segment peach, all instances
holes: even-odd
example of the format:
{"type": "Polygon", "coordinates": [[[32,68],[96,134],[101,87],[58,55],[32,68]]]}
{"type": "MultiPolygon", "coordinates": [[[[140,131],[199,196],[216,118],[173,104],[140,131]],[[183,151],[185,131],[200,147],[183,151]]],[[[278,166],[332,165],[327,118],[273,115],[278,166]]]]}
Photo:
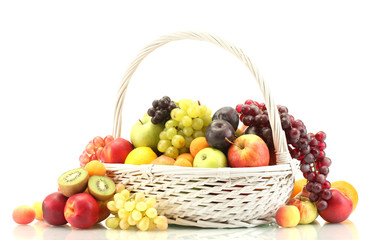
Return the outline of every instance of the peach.
{"type": "Polygon", "coordinates": [[[176,159],[176,160],[180,158],[184,158],[190,161],[191,164],[193,164],[194,158],[192,154],[190,153],[183,153],[179,155],[176,159]]]}
{"type": "Polygon", "coordinates": [[[326,221],[332,223],[339,223],[347,219],[351,213],[353,209],[353,203],[351,199],[346,195],[342,192],[337,189],[335,189],[331,188],[332,196],[327,202],[328,206],[325,210],[319,211],[319,215],[326,221]]]}
{"type": "Polygon", "coordinates": [[[151,164],[158,165],[173,165],[175,163],[175,159],[172,158],[165,155],[161,155],[151,162],[151,164]]]}
{"type": "Polygon", "coordinates": [[[35,213],[34,209],[30,206],[26,205],[22,205],[17,207],[13,210],[13,214],[12,216],[14,221],[19,224],[28,224],[32,222],[35,218],[35,213]]]}
{"type": "Polygon", "coordinates": [[[297,226],[300,220],[300,213],[299,209],[295,206],[291,205],[285,205],[283,206],[282,206],[277,210],[275,218],[278,225],[282,227],[293,227],[297,226]]]}
{"type": "Polygon", "coordinates": [[[175,161],[174,166],[190,167],[192,167],[193,166],[189,160],[185,158],[179,158],[175,161]]]}
{"type": "Polygon", "coordinates": [[[297,207],[299,209],[300,215],[300,219],[299,224],[307,224],[311,223],[317,218],[318,214],[317,208],[316,208],[315,204],[311,202],[308,198],[296,196],[296,197],[291,199],[288,203],[288,205],[292,205],[297,207]]]}

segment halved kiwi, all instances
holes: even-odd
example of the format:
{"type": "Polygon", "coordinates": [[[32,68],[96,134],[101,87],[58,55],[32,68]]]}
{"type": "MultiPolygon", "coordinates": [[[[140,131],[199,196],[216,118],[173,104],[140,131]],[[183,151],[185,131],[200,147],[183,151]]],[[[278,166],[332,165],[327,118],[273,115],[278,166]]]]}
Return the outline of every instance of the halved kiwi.
{"type": "Polygon", "coordinates": [[[87,170],[83,168],[77,168],[72,170],[71,170],[64,173],[58,178],[58,184],[59,188],[63,195],[67,197],[69,197],[77,193],[79,193],[84,192],[87,186],[89,178],[89,175],[87,170]]]}
{"type": "Polygon", "coordinates": [[[104,176],[92,175],[94,176],[91,176],[88,182],[88,186],[89,192],[92,195],[98,200],[103,201],[109,199],[114,195],[115,191],[115,184],[113,180],[111,178],[104,176]]]}

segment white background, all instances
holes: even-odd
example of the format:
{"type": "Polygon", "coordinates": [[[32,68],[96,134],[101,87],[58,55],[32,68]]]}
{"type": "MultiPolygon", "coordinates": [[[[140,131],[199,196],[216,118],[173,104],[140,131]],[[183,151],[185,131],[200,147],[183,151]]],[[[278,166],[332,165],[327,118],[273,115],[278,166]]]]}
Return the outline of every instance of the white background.
{"type": "MultiPolygon", "coordinates": [[[[260,70],[271,89],[276,103],[287,106],[294,117],[303,120],[310,132],[322,130],[327,133],[327,146],[326,153],[333,161],[329,176],[329,181],[344,180],[353,184],[358,191],[360,200],[357,208],[350,218],[355,224],[361,237],[366,231],[368,202],[367,195],[370,189],[371,163],[371,90],[372,40],[371,31],[372,15],[367,1],[137,1],[133,3],[122,1],[0,1],[0,144],[2,180],[1,228],[6,229],[4,234],[12,236],[16,225],[12,222],[11,213],[16,206],[41,201],[46,195],[57,190],[57,178],[62,172],[79,166],[78,158],[88,142],[95,136],[104,136],[112,133],[114,105],[119,83],[127,67],[145,45],[162,35],[178,31],[193,30],[213,33],[243,49],[260,70]]],[[[122,136],[128,139],[131,126],[145,113],[153,99],[168,95],[173,99],[191,98],[203,102],[214,111],[223,106],[234,106],[250,98],[262,102],[262,97],[250,72],[232,55],[212,44],[193,41],[180,41],[165,45],[149,55],[136,71],[129,86],[124,106],[122,136]]]]}

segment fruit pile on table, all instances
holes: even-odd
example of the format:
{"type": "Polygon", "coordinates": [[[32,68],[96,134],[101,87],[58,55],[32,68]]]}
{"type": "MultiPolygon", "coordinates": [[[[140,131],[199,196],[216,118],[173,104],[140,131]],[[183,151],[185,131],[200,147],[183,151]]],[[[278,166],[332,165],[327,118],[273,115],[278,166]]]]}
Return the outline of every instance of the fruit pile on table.
{"type": "MultiPolygon", "coordinates": [[[[168,228],[167,217],[158,215],[155,198],[145,196],[143,192],[130,193],[121,182],[115,185],[112,179],[106,176],[105,164],[134,164],[173,165],[177,167],[219,168],[228,167],[262,167],[276,164],[272,132],[265,104],[247,100],[242,104],[238,104],[235,108],[227,106],[219,109],[212,115],[212,111],[198,101],[183,99],[176,102],[165,96],[160,99],[154,100],[141,120],[133,124],[129,140],[119,137],[115,139],[109,135],[104,138],[98,136],[88,143],[80,157],[80,168],[76,168],[62,174],[57,180],[59,191],[49,195],[41,202],[36,203],[31,207],[25,205],[16,208],[13,213],[13,220],[20,224],[27,224],[36,219],[43,220],[52,225],[62,225],[67,223],[76,228],[88,228],[105,219],[106,227],[125,229],[134,226],[143,231],[156,229],[164,230],[168,228]]],[[[327,221],[333,223],[345,221],[357,205],[358,195],[353,186],[345,181],[338,181],[331,184],[327,179],[331,160],[325,155],[326,142],[326,134],[320,131],[315,134],[308,133],[304,123],[290,115],[286,106],[278,106],[281,124],[285,133],[291,157],[300,161],[300,166],[304,179],[296,181],[294,191],[287,205],[280,207],[276,214],[276,222],[284,228],[313,222],[319,215],[327,221]]]]}

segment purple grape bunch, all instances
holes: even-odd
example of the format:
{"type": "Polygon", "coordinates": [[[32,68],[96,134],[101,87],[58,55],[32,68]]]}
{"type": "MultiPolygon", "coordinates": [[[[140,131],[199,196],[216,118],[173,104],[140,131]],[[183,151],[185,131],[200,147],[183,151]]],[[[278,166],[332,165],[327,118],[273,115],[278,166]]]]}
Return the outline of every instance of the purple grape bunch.
{"type": "MultiPolygon", "coordinates": [[[[304,176],[307,180],[306,189],[309,193],[309,200],[315,203],[319,211],[324,210],[328,207],[327,200],[331,199],[332,193],[330,190],[331,183],[326,179],[329,173],[329,168],[331,164],[331,159],[327,157],[325,153],[326,143],[325,144],[326,135],[322,130],[315,134],[307,132],[306,127],[302,121],[293,117],[288,112],[288,108],[284,106],[279,105],[277,106],[280,117],[282,128],[285,132],[289,150],[292,157],[300,161],[300,169],[304,176]]],[[[255,134],[261,137],[266,143],[271,153],[274,151],[273,139],[267,111],[265,104],[248,99],[242,104],[236,105],[236,110],[240,116],[240,121],[247,126],[243,134],[255,134]]]]}
{"type": "Polygon", "coordinates": [[[164,123],[170,119],[170,113],[173,109],[177,107],[175,103],[167,96],[165,96],[160,99],[152,101],[152,107],[151,107],[147,110],[147,114],[151,117],[151,122],[154,124],[164,123]]]}

